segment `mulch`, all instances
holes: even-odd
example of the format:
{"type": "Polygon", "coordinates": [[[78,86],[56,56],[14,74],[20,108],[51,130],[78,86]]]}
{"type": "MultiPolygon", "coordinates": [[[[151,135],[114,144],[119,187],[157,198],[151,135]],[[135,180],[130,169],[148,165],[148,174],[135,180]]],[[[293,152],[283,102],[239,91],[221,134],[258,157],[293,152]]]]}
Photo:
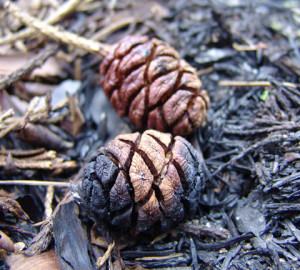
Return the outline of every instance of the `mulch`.
{"type": "MultiPolygon", "coordinates": [[[[0,180],[11,181],[9,185],[0,184],[0,234],[6,235],[15,245],[15,253],[4,249],[0,241],[0,269],[34,268],[28,258],[46,261],[48,269],[58,269],[57,260],[63,269],[185,269],[299,269],[300,265],[300,84],[299,78],[300,72],[300,9],[297,1],[221,1],[141,1],[129,0],[124,1],[86,1],[73,12],[59,21],[59,25],[65,29],[88,38],[111,44],[130,34],[143,34],[162,39],[177,49],[182,58],[196,68],[204,89],[208,91],[211,101],[206,125],[187,138],[202,153],[210,175],[200,200],[197,214],[175,228],[158,235],[136,234],[121,235],[117,232],[99,231],[75,202],[73,198],[83,170],[93,152],[119,134],[137,131],[126,119],[120,119],[112,108],[99,85],[99,67],[102,57],[65,44],[60,44],[37,33],[2,45],[0,37],[0,144],[0,180]],[[52,185],[24,184],[27,180],[52,181],[52,185]],[[24,180],[22,185],[11,180],[24,180]]],[[[0,14],[5,19],[0,22],[2,38],[27,29],[3,9],[0,14]]],[[[36,17],[42,12],[51,14],[61,5],[60,1],[48,1],[48,5],[32,6],[29,12],[36,17]]],[[[20,0],[15,3],[26,8],[26,0],[20,0]]]]}

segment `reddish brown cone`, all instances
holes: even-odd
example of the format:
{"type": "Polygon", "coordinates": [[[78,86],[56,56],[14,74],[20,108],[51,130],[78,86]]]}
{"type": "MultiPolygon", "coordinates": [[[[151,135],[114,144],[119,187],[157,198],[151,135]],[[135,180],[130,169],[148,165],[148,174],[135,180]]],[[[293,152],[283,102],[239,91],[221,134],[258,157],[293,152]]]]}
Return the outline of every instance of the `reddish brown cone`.
{"type": "Polygon", "coordinates": [[[160,131],[169,132],[175,135],[180,135],[184,136],[189,134],[198,127],[205,125],[207,110],[210,104],[208,93],[204,90],[200,90],[201,84],[194,70],[188,63],[181,59],[175,49],[163,42],[155,38],[150,40],[145,36],[129,36],[115,44],[103,61],[100,67],[100,72],[105,76],[101,83],[104,91],[110,100],[112,105],[121,117],[128,116],[130,121],[140,129],[155,129],[160,131]]]}

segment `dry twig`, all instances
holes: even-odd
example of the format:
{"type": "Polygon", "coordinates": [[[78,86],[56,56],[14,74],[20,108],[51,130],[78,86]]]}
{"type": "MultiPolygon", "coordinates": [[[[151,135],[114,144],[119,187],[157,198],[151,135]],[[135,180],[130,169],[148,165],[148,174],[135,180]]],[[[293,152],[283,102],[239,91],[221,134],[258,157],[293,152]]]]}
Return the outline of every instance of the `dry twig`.
{"type": "Polygon", "coordinates": [[[114,240],[113,243],[111,243],[108,247],[108,248],[103,257],[99,257],[97,261],[97,265],[98,269],[103,265],[104,265],[104,264],[111,254],[112,251],[115,245],[115,244],[114,240]]]}
{"type": "Polygon", "coordinates": [[[103,55],[107,54],[111,46],[106,44],[104,44],[82,37],[70,32],[62,30],[58,27],[55,27],[48,24],[35,18],[27,13],[22,11],[18,6],[8,0],[5,4],[5,8],[7,9],[9,13],[20,20],[25,24],[30,27],[37,29],[41,33],[50,38],[85,50],[89,52],[103,55]]]}
{"type": "Polygon", "coordinates": [[[65,161],[61,158],[56,157],[56,158],[48,160],[25,160],[17,158],[13,158],[8,161],[7,158],[8,157],[0,156],[0,167],[11,167],[11,162],[13,167],[15,167],[19,169],[41,169],[48,170],[63,169],[67,169],[76,168],[77,164],[75,161],[65,161]]]}
{"type": "Polygon", "coordinates": [[[0,90],[1,90],[7,87],[32,71],[36,68],[39,67],[44,64],[45,61],[50,57],[56,53],[58,47],[56,46],[49,46],[48,48],[44,49],[28,62],[28,64],[20,69],[7,76],[6,76],[0,80],[0,90]]]}
{"type": "Polygon", "coordinates": [[[14,131],[18,131],[22,129],[27,123],[35,123],[42,120],[48,123],[55,123],[60,121],[62,117],[54,118],[49,117],[49,113],[54,112],[66,106],[69,102],[69,98],[65,99],[58,104],[55,105],[50,108],[49,103],[46,101],[46,105],[39,108],[37,108],[38,103],[39,105],[40,98],[36,97],[31,100],[26,113],[23,117],[14,117],[14,111],[11,109],[7,111],[0,114],[0,138],[4,137],[7,133],[14,131]]]}
{"type": "Polygon", "coordinates": [[[44,213],[45,217],[46,220],[51,218],[53,212],[52,205],[53,198],[54,194],[54,186],[52,185],[48,185],[47,188],[46,196],[44,204],[45,209],[44,213]]]}
{"type": "MultiPolygon", "coordinates": [[[[69,14],[73,12],[78,6],[82,1],[80,0],[69,0],[69,1],[65,3],[53,14],[48,17],[45,21],[45,23],[50,24],[54,24],[58,22],[69,14]]],[[[20,31],[4,38],[0,39],[0,45],[14,42],[18,40],[24,39],[28,37],[33,35],[35,32],[35,30],[30,28],[26,28],[26,29],[20,31]]]]}
{"type": "Polygon", "coordinates": [[[78,164],[74,161],[64,161],[63,158],[57,157],[56,152],[52,150],[50,151],[44,151],[44,153],[38,153],[37,155],[26,157],[20,158],[22,157],[14,157],[11,153],[0,155],[0,167],[8,168],[29,169],[42,169],[47,170],[64,169],[68,169],[75,168],[78,164]]]}
{"type": "Polygon", "coordinates": [[[268,48],[267,44],[266,44],[262,42],[257,43],[259,44],[254,44],[242,45],[235,43],[233,44],[233,48],[238,51],[255,51],[260,49],[264,49],[268,48]]]}
{"type": "Polygon", "coordinates": [[[38,186],[47,186],[51,185],[55,187],[70,187],[71,184],[68,182],[56,182],[52,181],[34,180],[0,180],[0,185],[21,185],[38,186]]]}
{"type": "MultiPolygon", "coordinates": [[[[243,87],[272,87],[272,83],[268,81],[230,81],[222,80],[224,81],[219,81],[219,86],[226,86],[243,87]]],[[[288,82],[282,82],[282,85],[286,87],[297,88],[300,86],[297,84],[292,83],[288,82]]]]}

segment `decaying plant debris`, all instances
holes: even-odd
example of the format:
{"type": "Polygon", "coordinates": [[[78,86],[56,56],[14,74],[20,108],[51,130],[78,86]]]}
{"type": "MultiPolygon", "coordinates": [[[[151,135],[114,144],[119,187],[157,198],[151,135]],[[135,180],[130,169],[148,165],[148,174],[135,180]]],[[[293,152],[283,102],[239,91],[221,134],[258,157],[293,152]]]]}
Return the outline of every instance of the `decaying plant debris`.
{"type": "Polygon", "coordinates": [[[58,263],[62,269],[123,269],[163,268],[258,269],[298,269],[300,265],[299,196],[300,162],[300,93],[299,89],[300,61],[300,10],[297,1],[192,1],[77,1],[33,1],[19,0],[14,2],[21,9],[49,25],[56,24],[60,31],[72,32],[94,42],[88,44],[112,44],[131,34],[159,38],[174,47],[183,59],[197,69],[204,88],[209,94],[211,101],[206,127],[199,129],[187,138],[195,147],[202,150],[207,167],[212,175],[200,197],[196,215],[188,221],[158,235],[141,233],[118,234],[106,228],[99,230],[79,208],[72,197],[69,185],[76,186],[91,155],[117,135],[137,131],[134,127],[119,118],[111,107],[98,83],[101,78],[98,68],[107,47],[102,45],[100,54],[92,45],[84,50],[72,45],[60,43],[25,25],[2,5],[0,11],[0,138],[1,142],[0,155],[1,176],[0,205],[0,269],[37,269],[43,263],[45,269],[58,269],[58,263]]]}

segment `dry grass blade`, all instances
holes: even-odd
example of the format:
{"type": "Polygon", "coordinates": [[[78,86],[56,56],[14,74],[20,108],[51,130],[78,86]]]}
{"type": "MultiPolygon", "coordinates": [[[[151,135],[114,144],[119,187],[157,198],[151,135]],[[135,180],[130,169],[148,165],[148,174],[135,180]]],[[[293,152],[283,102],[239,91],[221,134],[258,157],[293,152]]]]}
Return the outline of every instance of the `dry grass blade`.
{"type": "Polygon", "coordinates": [[[175,253],[173,254],[172,254],[164,256],[156,256],[136,258],[137,261],[156,261],[165,260],[169,259],[176,258],[180,257],[184,255],[183,253],[175,253]]]}
{"type": "Polygon", "coordinates": [[[9,150],[5,149],[1,149],[0,151],[0,155],[6,155],[11,154],[13,156],[23,156],[23,157],[27,156],[31,156],[40,154],[46,151],[45,150],[44,148],[38,148],[40,149],[27,150],[19,149],[21,150],[15,149],[9,150]]]}
{"type": "Polygon", "coordinates": [[[18,6],[8,0],[5,4],[5,7],[8,11],[12,15],[20,20],[25,24],[30,27],[37,29],[39,32],[48,37],[85,50],[89,52],[104,55],[106,55],[110,49],[110,45],[104,44],[91,40],[85,38],[77,35],[73,33],[61,30],[57,27],[54,27],[48,24],[33,17],[27,13],[23,12],[18,6]]]}
{"type": "Polygon", "coordinates": [[[233,48],[238,51],[255,51],[260,49],[264,49],[268,48],[268,45],[262,42],[257,43],[259,44],[254,44],[240,45],[236,43],[233,43],[233,48]]]}

